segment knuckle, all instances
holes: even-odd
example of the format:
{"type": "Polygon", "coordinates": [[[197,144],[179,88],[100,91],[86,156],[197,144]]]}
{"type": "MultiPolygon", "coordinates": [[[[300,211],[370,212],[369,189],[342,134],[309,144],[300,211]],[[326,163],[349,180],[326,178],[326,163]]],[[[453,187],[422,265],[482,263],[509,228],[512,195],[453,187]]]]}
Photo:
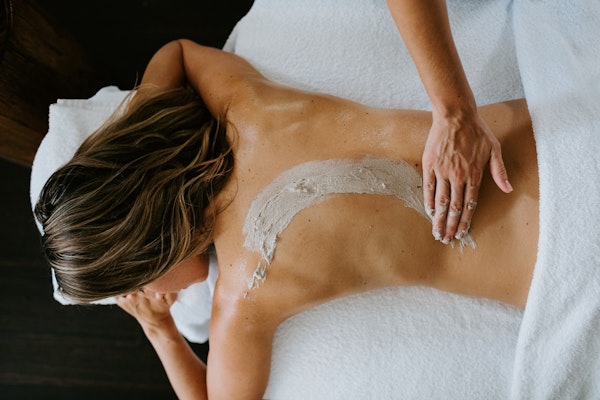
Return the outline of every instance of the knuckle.
{"type": "Polygon", "coordinates": [[[501,153],[501,145],[498,139],[493,136],[490,139],[491,147],[491,151],[497,155],[500,155],[501,153]]]}
{"type": "Polygon", "coordinates": [[[465,208],[470,211],[474,210],[477,206],[477,200],[473,199],[470,199],[466,204],[465,208]]]}
{"type": "Polygon", "coordinates": [[[436,163],[436,157],[424,154],[421,161],[423,170],[431,173],[435,169],[436,163]]]}
{"type": "Polygon", "coordinates": [[[473,167],[471,171],[470,176],[469,186],[472,188],[476,188],[480,186],[480,182],[482,178],[483,174],[482,169],[475,167],[473,167]]]}
{"type": "Polygon", "coordinates": [[[463,208],[461,203],[459,202],[452,202],[450,206],[449,216],[457,218],[456,217],[460,216],[462,209],[463,208]]]}

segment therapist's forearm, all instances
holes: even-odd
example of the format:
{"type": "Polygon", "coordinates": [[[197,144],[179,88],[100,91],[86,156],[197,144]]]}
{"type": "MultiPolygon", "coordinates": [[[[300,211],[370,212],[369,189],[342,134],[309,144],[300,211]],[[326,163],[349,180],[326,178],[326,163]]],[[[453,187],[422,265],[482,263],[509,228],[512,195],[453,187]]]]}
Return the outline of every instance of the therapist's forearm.
{"type": "Polygon", "coordinates": [[[425,88],[431,100],[434,112],[440,115],[450,115],[463,112],[472,112],[476,106],[473,94],[466,77],[451,33],[446,4],[444,0],[387,0],[388,6],[400,33],[413,59],[425,88]]]}

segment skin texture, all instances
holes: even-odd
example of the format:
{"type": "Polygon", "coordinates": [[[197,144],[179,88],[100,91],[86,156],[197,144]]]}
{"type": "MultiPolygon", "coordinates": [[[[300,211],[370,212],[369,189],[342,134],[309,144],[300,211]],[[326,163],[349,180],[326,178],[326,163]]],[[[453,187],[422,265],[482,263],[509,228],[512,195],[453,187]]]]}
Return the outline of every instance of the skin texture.
{"type": "Polygon", "coordinates": [[[208,368],[197,359],[178,335],[168,311],[174,291],[206,276],[207,260],[201,255],[190,258],[144,289],[144,293],[130,294],[120,298],[119,304],[139,321],[162,361],[179,398],[261,399],[268,381],[272,342],[277,327],[287,318],[310,307],[341,296],[388,286],[424,285],[464,295],[485,297],[519,306],[525,305],[535,261],[538,232],[538,181],[535,148],[528,111],[524,100],[491,105],[478,109],[478,114],[494,131],[503,147],[506,166],[512,170],[514,192],[508,198],[501,194],[489,174],[484,173],[478,199],[478,219],[471,232],[479,247],[462,252],[430,239],[431,227],[428,221],[393,197],[377,195],[337,195],[298,213],[280,237],[274,259],[268,269],[268,278],[259,288],[248,292],[246,284],[259,260],[259,255],[244,248],[242,228],[251,203],[264,187],[284,171],[306,161],[374,156],[406,161],[420,171],[422,155],[433,116],[430,112],[376,109],[330,96],[299,91],[269,82],[241,58],[185,40],[169,43],[154,56],[143,79],[159,89],[188,80],[198,91],[213,114],[225,116],[228,122],[227,136],[232,144],[235,159],[234,172],[214,204],[219,210],[214,233],[214,243],[219,263],[219,278],[216,284],[211,321],[208,368]]]}
{"type": "Polygon", "coordinates": [[[432,234],[438,240],[448,244],[454,237],[460,238],[468,231],[479,199],[479,191],[483,174],[488,163],[495,183],[504,193],[510,193],[513,189],[509,181],[501,150],[501,145],[487,121],[478,112],[473,94],[466,77],[451,33],[445,0],[387,0],[388,5],[400,33],[414,61],[432,103],[433,117],[422,159],[424,201],[429,214],[433,216],[432,234]]]}

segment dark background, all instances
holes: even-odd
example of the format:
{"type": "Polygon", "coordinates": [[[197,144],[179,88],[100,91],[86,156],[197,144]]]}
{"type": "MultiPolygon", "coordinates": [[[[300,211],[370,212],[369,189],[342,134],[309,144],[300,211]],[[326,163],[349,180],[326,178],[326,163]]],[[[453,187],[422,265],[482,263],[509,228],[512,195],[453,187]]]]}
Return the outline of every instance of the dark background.
{"type": "MultiPolygon", "coordinates": [[[[0,159],[0,399],[168,399],[175,398],[158,359],[135,320],[116,307],[108,306],[61,306],[52,299],[50,273],[44,262],[39,245],[39,238],[29,206],[29,169],[0,159]]],[[[251,8],[252,0],[198,0],[194,1],[172,0],[37,0],[52,22],[66,28],[83,47],[97,69],[99,76],[89,95],[105,85],[116,85],[123,89],[130,89],[141,76],[148,60],[161,45],[173,39],[184,37],[221,48],[235,24],[251,8]]],[[[206,357],[208,345],[193,345],[200,357],[206,357]]]]}

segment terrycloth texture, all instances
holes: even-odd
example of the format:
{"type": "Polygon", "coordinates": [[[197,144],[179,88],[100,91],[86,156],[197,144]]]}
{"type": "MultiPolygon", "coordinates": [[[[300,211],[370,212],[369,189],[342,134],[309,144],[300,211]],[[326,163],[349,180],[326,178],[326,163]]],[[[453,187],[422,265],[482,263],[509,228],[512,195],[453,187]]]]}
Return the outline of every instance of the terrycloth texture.
{"type": "MultiPolygon", "coordinates": [[[[30,198],[32,209],[34,209],[44,184],[55,171],[69,161],[83,141],[104,123],[107,119],[124,100],[127,93],[115,87],[107,87],[99,91],[96,95],[89,99],[58,99],[56,104],[51,105],[49,111],[49,129],[38,149],[33,162],[30,180],[30,198]]],[[[54,291],[54,298],[62,304],[73,304],[66,298],[58,291],[54,273],[52,273],[52,280],[54,291]]],[[[114,304],[114,299],[107,299],[96,302],[98,304],[114,304]]],[[[43,233],[42,226],[36,221],[39,232],[43,233]]]]}
{"type": "Polygon", "coordinates": [[[275,339],[269,384],[265,398],[272,399],[507,399],[515,348],[521,313],[514,308],[482,299],[474,299],[416,287],[402,290],[391,288],[338,299],[307,311],[288,320],[279,328],[275,339]]]}
{"type": "Polygon", "coordinates": [[[538,260],[518,341],[511,397],[518,399],[600,399],[600,96],[600,25],[600,4],[597,0],[583,1],[521,1],[515,1],[514,16],[516,45],[520,69],[533,122],[539,162],[540,186],[540,230],[538,260]]]}
{"type": "MultiPolygon", "coordinates": [[[[275,341],[270,381],[265,397],[271,399],[407,399],[411,398],[466,399],[507,399],[513,372],[514,355],[522,314],[519,310],[490,301],[462,297],[423,288],[382,290],[337,300],[295,316],[279,327],[275,341]]],[[[256,0],[248,15],[240,21],[225,48],[246,58],[270,79],[296,87],[330,93],[375,106],[428,109],[430,104],[413,64],[401,40],[384,0],[306,0],[290,2],[278,0],[256,0]]],[[[455,39],[479,105],[523,97],[513,40],[510,1],[450,1],[449,10],[455,39]]]]}
{"type": "MultiPolygon", "coordinates": [[[[32,168],[30,187],[30,200],[33,208],[45,183],[52,173],[69,160],[83,141],[106,121],[124,99],[129,92],[120,90],[114,86],[101,89],[93,98],[82,100],[65,100],[59,99],[57,103],[50,106],[49,115],[49,130],[42,142],[36,154],[32,168]]],[[[211,254],[210,259],[209,277],[206,282],[197,283],[180,292],[177,300],[172,307],[172,312],[177,326],[183,335],[190,341],[201,343],[207,341],[212,297],[218,270],[215,254],[211,254]]],[[[70,300],[61,295],[57,288],[53,273],[52,278],[54,290],[54,298],[62,304],[73,304],[70,300]]],[[[96,302],[96,304],[115,304],[114,298],[110,298],[96,302]]],[[[38,223],[38,229],[42,230],[38,223]]]]}
{"type": "MultiPolygon", "coordinates": [[[[52,173],[70,160],[84,139],[101,126],[125,98],[127,92],[121,91],[115,87],[108,87],[99,91],[96,95],[89,99],[58,99],[57,103],[50,106],[49,113],[49,130],[39,147],[33,162],[30,183],[30,200],[33,209],[45,183],[52,173]]],[[[41,225],[37,228],[41,230],[41,225]]]]}
{"type": "MultiPolygon", "coordinates": [[[[331,94],[379,107],[430,109],[431,105],[412,61],[402,41],[384,0],[300,0],[294,1],[256,0],[251,10],[235,27],[225,48],[244,56],[249,62],[272,80],[296,87],[331,94]]],[[[465,70],[479,105],[523,97],[513,41],[510,0],[454,0],[447,3],[453,31],[465,70]]]]}

